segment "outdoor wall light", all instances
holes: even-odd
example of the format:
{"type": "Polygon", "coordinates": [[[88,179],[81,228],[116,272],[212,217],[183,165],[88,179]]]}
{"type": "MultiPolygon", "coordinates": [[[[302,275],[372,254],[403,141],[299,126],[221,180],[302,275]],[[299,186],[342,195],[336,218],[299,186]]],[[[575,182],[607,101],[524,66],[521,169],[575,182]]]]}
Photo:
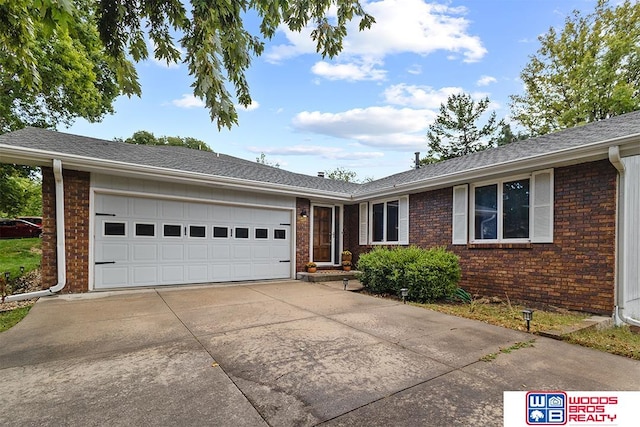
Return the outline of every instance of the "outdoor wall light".
{"type": "Polygon", "coordinates": [[[346,290],[348,285],[349,279],[347,278],[343,278],[342,280],[344,288],[344,290],[346,290]]]}
{"type": "Polygon", "coordinates": [[[530,321],[532,320],[534,311],[530,309],[524,309],[526,310],[522,310],[523,317],[526,322],[527,331],[529,332],[530,330],[530,321]]]}
{"type": "Polygon", "coordinates": [[[300,217],[303,218],[307,218],[308,214],[307,215],[307,210],[304,208],[303,207],[300,213],[300,217]]]}
{"type": "Polygon", "coordinates": [[[406,304],[406,298],[408,295],[408,288],[401,288],[400,290],[402,298],[404,304],[406,304]]]}

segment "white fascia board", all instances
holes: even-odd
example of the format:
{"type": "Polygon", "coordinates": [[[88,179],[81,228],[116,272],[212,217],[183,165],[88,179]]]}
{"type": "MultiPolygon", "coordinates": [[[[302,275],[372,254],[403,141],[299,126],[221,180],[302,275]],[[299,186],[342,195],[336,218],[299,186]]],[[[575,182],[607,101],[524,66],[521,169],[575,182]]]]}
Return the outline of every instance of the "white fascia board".
{"type": "Polygon", "coordinates": [[[350,201],[352,197],[348,194],[301,187],[228,177],[143,165],[134,164],[61,153],[12,146],[0,144],[0,163],[13,163],[43,166],[51,166],[53,158],[61,159],[66,170],[70,169],[88,172],[93,172],[137,178],[144,178],[154,180],[163,180],[203,185],[209,185],[214,184],[221,187],[248,190],[260,190],[275,194],[331,200],[350,201]]]}
{"type": "Polygon", "coordinates": [[[427,191],[459,185],[480,179],[485,179],[501,175],[508,175],[552,167],[559,167],[599,160],[608,159],[608,147],[615,145],[625,146],[624,153],[629,156],[640,149],[640,133],[627,136],[603,141],[575,148],[571,148],[496,164],[491,166],[484,166],[404,184],[397,184],[393,186],[369,192],[359,194],[353,198],[354,202],[366,201],[374,198],[427,191]]]}

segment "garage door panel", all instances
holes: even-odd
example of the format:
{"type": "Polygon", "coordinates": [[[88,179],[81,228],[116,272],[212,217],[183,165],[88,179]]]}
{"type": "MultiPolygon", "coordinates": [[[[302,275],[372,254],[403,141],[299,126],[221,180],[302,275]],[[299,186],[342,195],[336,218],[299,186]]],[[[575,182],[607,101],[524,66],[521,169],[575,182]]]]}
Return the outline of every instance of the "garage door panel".
{"type": "Polygon", "coordinates": [[[253,207],[144,198],[96,194],[95,201],[96,207],[110,207],[95,221],[94,240],[94,257],[97,262],[116,262],[108,265],[96,265],[94,272],[94,288],[110,288],[132,286],[152,286],[158,284],[178,284],[284,278],[291,277],[291,265],[290,261],[293,251],[291,237],[291,211],[253,207]],[[192,226],[205,231],[205,237],[189,237],[192,226]],[[113,223],[108,234],[103,233],[105,222],[113,223]]]}
{"type": "Polygon", "coordinates": [[[209,281],[215,282],[216,281],[226,281],[231,280],[232,276],[231,269],[231,265],[227,263],[225,264],[214,264],[210,265],[209,281]]]}
{"type": "Polygon", "coordinates": [[[230,245],[225,245],[223,246],[219,245],[215,245],[210,248],[210,251],[212,256],[212,260],[219,261],[223,261],[227,262],[231,260],[231,249],[230,245]]]}
{"type": "Polygon", "coordinates": [[[163,201],[161,204],[161,218],[171,220],[181,220],[185,217],[184,206],[184,202],[168,201],[163,201]]]}
{"type": "Polygon", "coordinates": [[[129,258],[129,245],[121,243],[104,243],[101,250],[96,252],[96,260],[100,262],[119,261],[127,261],[129,258]]]}
{"type": "Polygon", "coordinates": [[[158,244],[132,244],[132,261],[158,261],[158,244]]]}
{"type": "Polygon", "coordinates": [[[125,217],[129,216],[129,198],[121,196],[111,195],[102,195],[100,198],[100,203],[96,203],[96,212],[113,214],[117,216],[125,217]]]}
{"type": "MultiPolygon", "coordinates": [[[[252,259],[256,261],[263,260],[268,260],[272,257],[270,257],[270,252],[269,247],[265,245],[266,246],[256,246],[252,248],[252,259]]],[[[264,265],[264,262],[262,262],[261,265],[264,265]]]]}
{"type": "Polygon", "coordinates": [[[159,201],[154,199],[148,199],[139,198],[135,199],[132,199],[133,209],[132,216],[140,218],[151,218],[153,219],[158,218],[158,207],[159,201]]]}
{"type": "Polygon", "coordinates": [[[187,246],[188,260],[206,260],[209,258],[208,253],[208,244],[190,244],[187,246]]]}
{"type": "Polygon", "coordinates": [[[161,260],[163,261],[167,261],[184,260],[184,244],[163,244],[161,252],[162,253],[161,260]]]}
{"type": "Polygon", "coordinates": [[[106,287],[126,286],[128,283],[128,279],[129,269],[127,266],[97,265],[95,271],[96,278],[106,287]]]}
{"type": "Polygon", "coordinates": [[[208,264],[201,264],[199,265],[190,265],[186,267],[187,271],[187,280],[191,283],[200,283],[209,281],[208,270],[208,264]]]}
{"type": "Polygon", "coordinates": [[[290,252],[288,248],[289,247],[285,247],[273,246],[275,247],[270,247],[270,258],[273,259],[285,260],[290,258],[290,252]]]}
{"type": "Polygon", "coordinates": [[[209,218],[208,211],[208,206],[204,204],[190,203],[186,205],[186,219],[193,221],[205,221],[209,218]]]}
{"type": "Polygon", "coordinates": [[[132,267],[132,282],[134,286],[143,286],[154,285],[158,283],[157,272],[157,267],[154,265],[150,266],[136,266],[132,267]]]}
{"type": "Polygon", "coordinates": [[[165,265],[160,267],[160,275],[161,273],[160,282],[162,284],[174,284],[185,283],[184,266],[182,265],[165,265]]]}
{"type": "Polygon", "coordinates": [[[236,261],[247,261],[251,259],[252,247],[253,246],[247,245],[239,245],[235,244],[233,248],[233,259],[236,261]]]}

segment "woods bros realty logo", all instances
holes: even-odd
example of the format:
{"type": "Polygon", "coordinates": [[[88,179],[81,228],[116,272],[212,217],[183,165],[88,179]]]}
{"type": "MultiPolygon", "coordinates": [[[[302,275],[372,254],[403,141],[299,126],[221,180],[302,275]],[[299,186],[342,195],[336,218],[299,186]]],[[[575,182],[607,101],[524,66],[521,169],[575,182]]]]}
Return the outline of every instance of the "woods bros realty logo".
{"type": "Polygon", "coordinates": [[[526,396],[527,425],[564,425],[568,423],[574,423],[613,424],[617,418],[618,397],[609,393],[598,394],[587,396],[578,396],[568,395],[564,392],[529,392],[526,396]]]}

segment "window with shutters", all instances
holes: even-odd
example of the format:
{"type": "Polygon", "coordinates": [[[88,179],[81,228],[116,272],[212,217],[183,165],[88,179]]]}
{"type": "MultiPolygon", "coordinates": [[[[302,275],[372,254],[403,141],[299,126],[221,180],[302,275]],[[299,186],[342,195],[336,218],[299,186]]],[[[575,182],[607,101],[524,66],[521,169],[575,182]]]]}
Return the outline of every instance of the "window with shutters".
{"type": "Polygon", "coordinates": [[[520,242],[551,243],[553,239],[553,170],[544,170],[525,176],[509,178],[497,181],[481,183],[471,185],[467,196],[466,186],[454,187],[453,244],[464,244],[466,239],[465,214],[466,198],[469,197],[468,209],[469,217],[469,237],[472,243],[511,242],[516,243],[520,242]]]}
{"type": "Polygon", "coordinates": [[[382,244],[386,243],[403,244],[408,244],[408,196],[401,196],[403,197],[387,200],[383,200],[360,204],[360,244],[382,244]]]}

